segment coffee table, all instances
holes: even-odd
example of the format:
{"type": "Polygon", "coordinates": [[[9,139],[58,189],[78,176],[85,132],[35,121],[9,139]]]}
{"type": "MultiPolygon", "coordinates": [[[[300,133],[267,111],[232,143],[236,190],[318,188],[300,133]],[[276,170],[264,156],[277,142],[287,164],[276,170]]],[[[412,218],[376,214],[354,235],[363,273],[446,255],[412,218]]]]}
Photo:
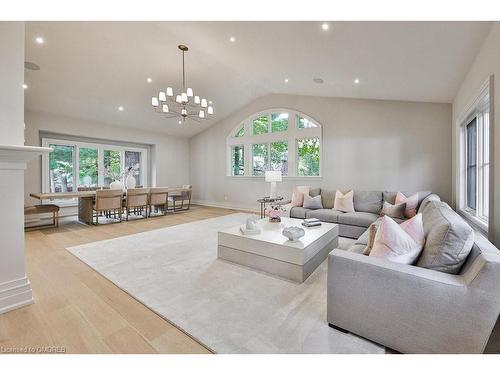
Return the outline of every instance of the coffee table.
{"type": "Polygon", "coordinates": [[[265,218],[257,221],[257,225],[261,229],[261,233],[253,235],[243,235],[240,230],[240,226],[230,228],[218,232],[218,258],[262,271],[291,281],[302,283],[325,260],[328,255],[338,244],[338,224],[322,223],[320,227],[307,228],[303,227],[306,233],[304,237],[294,242],[290,241],[281,233],[284,228],[290,226],[301,226],[302,220],[291,218],[282,218],[282,223],[271,223],[265,218]]]}

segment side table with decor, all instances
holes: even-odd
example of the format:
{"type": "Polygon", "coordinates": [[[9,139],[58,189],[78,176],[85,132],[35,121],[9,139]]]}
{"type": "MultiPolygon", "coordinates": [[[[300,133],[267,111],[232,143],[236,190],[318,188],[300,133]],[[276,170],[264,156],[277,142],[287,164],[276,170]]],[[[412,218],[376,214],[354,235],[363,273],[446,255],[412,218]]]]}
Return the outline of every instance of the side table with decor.
{"type": "Polygon", "coordinates": [[[260,218],[264,218],[266,214],[266,206],[269,204],[275,204],[272,206],[278,206],[283,199],[283,197],[278,197],[274,198],[268,197],[263,197],[265,198],[258,199],[257,202],[260,203],[260,218]]]}

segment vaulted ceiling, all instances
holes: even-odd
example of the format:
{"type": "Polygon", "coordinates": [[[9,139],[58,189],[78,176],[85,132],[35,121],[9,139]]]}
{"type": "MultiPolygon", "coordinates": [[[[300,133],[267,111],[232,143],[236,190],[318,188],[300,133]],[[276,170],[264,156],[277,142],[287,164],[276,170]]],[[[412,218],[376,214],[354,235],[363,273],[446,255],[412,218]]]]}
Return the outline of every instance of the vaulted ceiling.
{"type": "Polygon", "coordinates": [[[329,30],[323,30],[321,22],[27,22],[26,27],[26,60],[38,64],[40,71],[26,70],[26,109],[60,114],[122,126],[158,131],[174,135],[190,137],[260,96],[272,93],[437,102],[451,102],[465,73],[471,64],[491,26],[489,22],[328,22],[329,30]],[[189,45],[186,62],[188,84],[198,93],[214,102],[215,117],[208,122],[179,124],[153,112],[150,105],[151,96],[170,85],[179,90],[181,82],[181,57],[177,44],[189,45]],[[36,36],[45,39],[42,44],[36,43],[36,36]],[[322,79],[323,83],[312,82],[314,78],[322,79]]]}

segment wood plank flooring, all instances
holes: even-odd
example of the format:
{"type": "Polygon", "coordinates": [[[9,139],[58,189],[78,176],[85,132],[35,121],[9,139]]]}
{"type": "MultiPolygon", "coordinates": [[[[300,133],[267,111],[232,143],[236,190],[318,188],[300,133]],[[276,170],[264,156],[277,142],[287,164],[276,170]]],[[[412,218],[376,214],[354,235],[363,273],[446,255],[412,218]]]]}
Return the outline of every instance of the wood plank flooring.
{"type": "Polygon", "coordinates": [[[137,301],[68,252],[64,248],[77,245],[224,215],[236,212],[231,210],[198,206],[192,206],[192,210],[148,219],[95,226],[82,225],[73,218],[62,218],[60,228],[26,232],[26,251],[27,273],[33,288],[35,304],[0,315],[0,347],[5,348],[64,346],[67,353],[211,353],[208,349],[137,301]]]}
{"type": "MultiPolygon", "coordinates": [[[[77,245],[219,216],[236,212],[231,210],[198,206],[193,206],[189,211],[148,219],[96,226],[86,226],[76,222],[74,218],[62,219],[60,228],[26,232],[26,251],[27,273],[33,288],[36,304],[0,315],[0,348],[47,347],[64,347],[67,353],[211,353],[208,349],[160,317],[72,255],[64,248],[77,245]]],[[[500,353],[500,323],[497,324],[486,349],[486,353],[500,353]]]]}

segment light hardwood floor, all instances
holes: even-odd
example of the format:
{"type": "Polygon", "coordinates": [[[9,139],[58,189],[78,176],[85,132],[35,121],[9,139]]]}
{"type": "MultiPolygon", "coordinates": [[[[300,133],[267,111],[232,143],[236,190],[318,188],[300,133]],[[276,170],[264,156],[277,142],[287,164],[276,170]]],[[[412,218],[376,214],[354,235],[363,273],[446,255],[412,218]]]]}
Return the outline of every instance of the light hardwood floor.
{"type": "MultiPolygon", "coordinates": [[[[64,347],[67,353],[211,353],[208,349],[160,317],[65,250],[66,247],[160,228],[228,214],[236,212],[231,210],[198,206],[192,206],[191,210],[161,217],[97,226],[88,226],[80,224],[73,219],[62,219],[60,228],[26,232],[26,250],[27,272],[32,285],[36,304],[0,315],[0,348],[48,347],[53,346],[64,347]]],[[[500,323],[497,324],[486,349],[486,353],[500,353],[500,323]]]]}
{"type": "Polygon", "coordinates": [[[35,300],[35,304],[0,315],[0,348],[63,346],[68,353],[211,353],[208,349],[163,319],[72,255],[64,248],[72,246],[219,216],[236,212],[231,210],[197,206],[192,206],[191,210],[148,219],[95,226],[88,226],[78,223],[75,218],[62,219],[59,228],[26,232],[26,251],[27,273],[32,285],[35,300]]]}

